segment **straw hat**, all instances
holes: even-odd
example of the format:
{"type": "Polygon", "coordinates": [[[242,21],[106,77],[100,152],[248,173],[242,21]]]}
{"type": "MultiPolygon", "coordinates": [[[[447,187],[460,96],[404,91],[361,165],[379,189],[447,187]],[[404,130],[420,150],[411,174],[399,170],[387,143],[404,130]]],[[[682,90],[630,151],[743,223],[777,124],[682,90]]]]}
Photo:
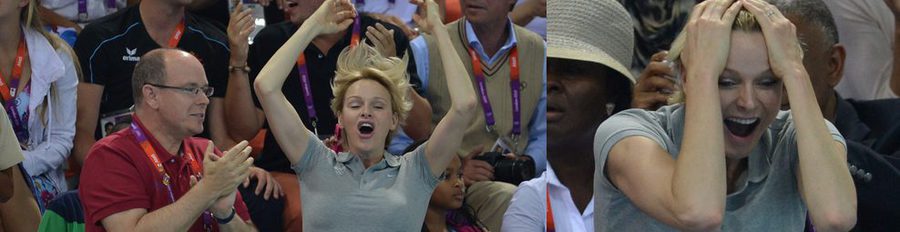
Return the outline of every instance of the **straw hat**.
{"type": "Polygon", "coordinates": [[[552,58],[559,58],[592,62],[598,63],[614,69],[629,79],[633,85],[637,81],[629,70],[632,62],[634,43],[634,37],[631,17],[621,4],[615,0],[548,0],[547,49],[547,57],[552,58]]]}

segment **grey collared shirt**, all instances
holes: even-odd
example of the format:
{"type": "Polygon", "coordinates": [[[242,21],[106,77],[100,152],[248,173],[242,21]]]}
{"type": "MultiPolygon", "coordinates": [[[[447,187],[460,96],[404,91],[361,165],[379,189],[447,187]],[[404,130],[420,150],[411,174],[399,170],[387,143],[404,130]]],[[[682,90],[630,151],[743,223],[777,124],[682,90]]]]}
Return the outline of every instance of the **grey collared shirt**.
{"type": "MultiPolygon", "coordinates": [[[[748,168],[737,183],[738,189],[727,195],[725,212],[721,231],[803,231],[807,209],[802,200],[798,187],[795,173],[799,166],[796,129],[790,111],[780,111],[748,158],[748,168]]],[[[594,139],[594,153],[597,166],[594,173],[595,227],[596,231],[677,231],[653,218],[634,205],[629,198],[611,183],[605,171],[607,159],[612,146],[628,136],[642,136],[653,140],[677,160],[684,135],[684,109],[683,104],[662,107],[656,111],[633,109],[621,112],[604,121],[598,129],[594,139]]],[[[845,140],[830,122],[824,121],[833,139],[845,145],[845,140]]]]}
{"type": "Polygon", "coordinates": [[[366,169],[360,158],[347,152],[335,153],[318,140],[310,138],[304,157],[297,163],[292,166],[300,181],[303,218],[303,230],[308,231],[420,231],[422,226],[431,195],[439,181],[431,172],[425,154],[425,143],[413,151],[402,156],[395,156],[385,152],[383,160],[366,169]]]}

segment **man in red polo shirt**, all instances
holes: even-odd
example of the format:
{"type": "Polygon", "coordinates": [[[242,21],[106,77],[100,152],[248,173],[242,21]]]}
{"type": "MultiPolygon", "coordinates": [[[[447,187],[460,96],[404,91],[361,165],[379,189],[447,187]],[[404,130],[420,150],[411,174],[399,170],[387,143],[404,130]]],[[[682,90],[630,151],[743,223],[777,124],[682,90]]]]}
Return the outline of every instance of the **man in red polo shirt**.
{"type": "Polygon", "coordinates": [[[248,157],[250,149],[245,140],[223,154],[206,139],[191,137],[203,131],[205,114],[213,89],[209,86],[201,63],[191,54],[176,49],[158,49],[145,54],[135,68],[132,80],[132,93],[136,103],[132,122],[129,128],[106,137],[96,143],[90,151],[81,174],[80,196],[85,210],[85,225],[87,231],[251,231],[255,230],[245,206],[235,188],[247,177],[253,160],[248,157]]]}

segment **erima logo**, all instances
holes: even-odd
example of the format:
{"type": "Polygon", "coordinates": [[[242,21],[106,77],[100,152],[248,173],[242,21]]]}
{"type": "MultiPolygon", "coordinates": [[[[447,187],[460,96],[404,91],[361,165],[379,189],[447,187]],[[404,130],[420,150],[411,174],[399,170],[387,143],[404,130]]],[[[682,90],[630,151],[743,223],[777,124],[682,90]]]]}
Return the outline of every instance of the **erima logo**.
{"type": "Polygon", "coordinates": [[[128,49],[127,46],[125,49],[126,55],[122,57],[123,62],[124,61],[128,61],[137,62],[140,60],[140,57],[135,56],[137,52],[137,48],[132,49],[128,49]]]}

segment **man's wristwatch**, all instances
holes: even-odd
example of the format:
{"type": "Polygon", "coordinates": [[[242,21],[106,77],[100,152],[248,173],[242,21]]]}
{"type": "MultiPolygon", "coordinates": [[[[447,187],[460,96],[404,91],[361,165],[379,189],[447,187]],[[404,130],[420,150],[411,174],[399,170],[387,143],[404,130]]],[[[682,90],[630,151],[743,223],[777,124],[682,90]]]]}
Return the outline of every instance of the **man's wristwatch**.
{"type": "Polygon", "coordinates": [[[250,68],[248,65],[244,64],[243,66],[236,66],[230,65],[228,66],[229,72],[240,71],[245,72],[243,73],[248,73],[250,72],[250,68]]]}
{"type": "Polygon", "coordinates": [[[218,224],[227,224],[231,222],[234,218],[236,213],[236,211],[234,207],[232,207],[231,213],[225,218],[220,218],[214,214],[213,213],[213,218],[215,218],[218,224]]]}

